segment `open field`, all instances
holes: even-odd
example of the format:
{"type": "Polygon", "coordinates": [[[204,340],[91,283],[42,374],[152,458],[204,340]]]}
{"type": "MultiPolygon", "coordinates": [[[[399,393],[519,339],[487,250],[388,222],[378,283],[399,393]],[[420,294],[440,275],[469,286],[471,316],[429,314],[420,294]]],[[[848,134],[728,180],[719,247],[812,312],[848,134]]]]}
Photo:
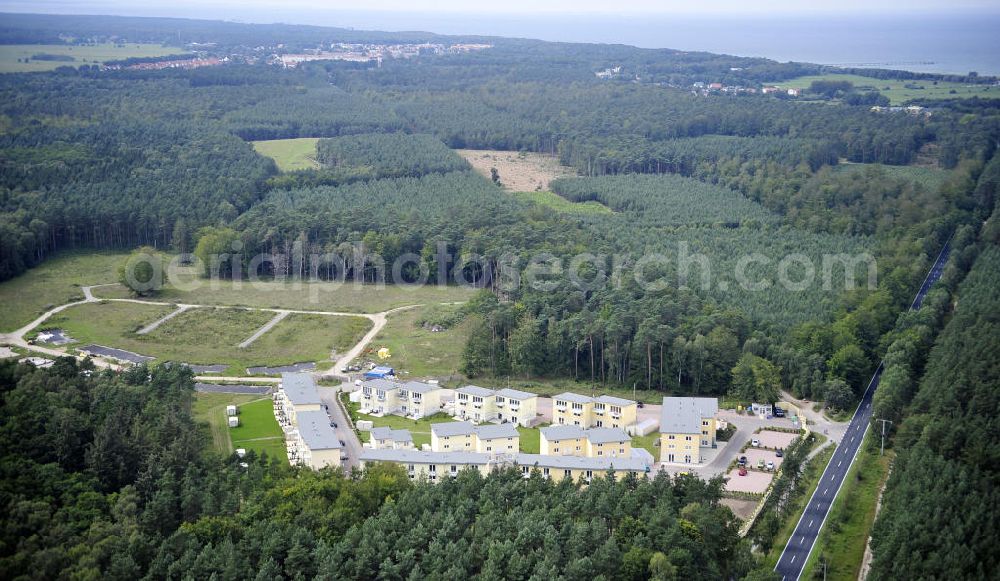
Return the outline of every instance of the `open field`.
{"type": "Polygon", "coordinates": [[[631,444],[633,448],[643,448],[652,454],[655,461],[659,461],[660,457],[660,452],[659,447],[655,445],[658,442],[660,433],[657,430],[652,433],[644,436],[634,436],[632,439],[631,444]]]}
{"type": "Polygon", "coordinates": [[[40,265],[13,279],[0,283],[0,332],[10,332],[28,323],[52,307],[84,298],[81,286],[117,282],[117,266],[126,258],[123,253],[91,253],[65,253],[49,259],[40,265]]]}
{"type": "MultiPolygon", "coordinates": [[[[474,293],[475,289],[454,286],[440,287],[433,285],[414,287],[387,285],[382,288],[372,285],[356,285],[351,282],[344,283],[326,282],[246,282],[218,281],[217,288],[212,288],[211,281],[199,280],[200,286],[194,290],[185,291],[169,286],[160,291],[153,300],[191,304],[236,306],[358,313],[374,313],[409,305],[467,301],[474,293]]],[[[94,289],[94,296],[101,298],[125,298],[131,295],[122,285],[94,289]]]]}
{"type": "Polygon", "coordinates": [[[193,415],[197,421],[208,424],[211,436],[211,443],[214,450],[222,454],[229,454],[234,450],[226,418],[226,406],[231,405],[242,405],[260,398],[258,395],[250,395],[219,393],[206,393],[196,392],[194,396],[193,409],[193,415]]]}
{"type": "Polygon", "coordinates": [[[992,87],[986,84],[971,85],[942,81],[916,80],[885,80],[857,75],[830,73],[825,75],[804,76],[772,84],[780,87],[805,89],[809,88],[812,82],[817,80],[850,81],[858,91],[877,90],[890,99],[891,105],[900,105],[912,99],[942,99],[979,97],[984,98],[1000,98],[1000,87],[992,87]]]}
{"type": "Polygon", "coordinates": [[[291,314],[244,350],[251,357],[279,358],[296,359],[290,362],[319,361],[330,358],[333,352],[339,353],[347,350],[359,341],[372,326],[371,320],[361,317],[291,314]]]}
{"type": "Polygon", "coordinates": [[[876,506],[879,494],[887,478],[893,455],[892,450],[883,457],[868,448],[870,434],[863,443],[857,459],[845,479],[840,495],[835,500],[808,562],[802,572],[802,578],[811,578],[818,571],[822,574],[823,565],[826,561],[826,575],[828,579],[857,580],[862,563],[863,556],[875,517],[876,506]]]}
{"type": "Polygon", "coordinates": [[[549,190],[549,183],[556,178],[576,175],[574,170],[560,164],[556,156],[537,153],[491,150],[474,150],[460,149],[455,151],[468,161],[475,170],[489,179],[491,175],[491,168],[497,169],[501,183],[505,189],[515,192],[529,192],[549,190]]]}
{"type": "Polygon", "coordinates": [[[70,45],[0,45],[0,73],[49,71],[61,66],[77,66],[98,64],[109,61],[140,57],[156,57],[183,53],[183,49],[153,44],[136,44],[118,45],[108,43],[84,46],[70,45]],[[39,54],[71,57],[73,60],[37,60],[31,57],[39,54]]]}
{"type": "MultiPolygon", "coordinates": [[[[271,457],[276,457],[283,461],[287,462],[287,452],[284,441],[284,435],[278,423],[273,414],[273,403],[271,397],[265,397],[239,406],[240,425],[235,428],[226,428],[229,432],[233,449],[242,448],[249,450],[254,450],[258,453],[265,452],[271,457]]],[[[223,407],[223,421],[225,422],[225,411],[223,407]]]]}
{"type": "Polygon", "coordinates": [[[167,321],[147,335],[136,335],[137,330],[173,311],[173,307],[125,302],[105,302],[75,306],[52,317],[43,327],[65,329],[78,345],[92,342],[154,357],[161,361],[169,360],[197,364],[224,364],[229,366],[227,374],[244,375],[247,367],[255,365],[279,365],[313,361],[329,361],[332,350],[345,351],[370,328],[370,321],[359,317],[304,315],[290,315],[248,347],[243,349],[237,346],[275,316],[272,312],[206,308],[189,310],[167,321]]]}
{"type": "Polygon", "coordinates": [[[529,428],[521,426],[516,427],[519,433],[520,452],[532,454],[540,454],[540,428],[549,424],[543,424],[538,426],[529,428]]]}
{"type": "Polygon", "coordinates": [[[543,206],[557,212],[575,214],[609,214],[613,212],[606,206],[596,201],[574,202],[568,200],[551,191],[533,191],[529,192],[516,192],[512,194],[516,198],[528,201],[537,205],[543,206]]]}
{"type": "Polygon", "coordinates": [[[286,172],[319,168],[320,166],[316,158],[317,153],[316,146],[319,138],[295,138],[287,139],[260,141],[251,142],[255,151],[261,155],[273,159],[281,171],[286,172]]]}
{"type": "MultiPolygon", "coordinates": [[[[416,324],[426,313],[429,307],[422,307],[399,312],[390,316],[386,325],[369,346],[370,352],[366,356],[371,359],[379,348],[386,347],[390,350],[391,357],[386,363],[392,366],[400,376],[416,378],[460,378],[461,355],[468,335],[467,325],[461,322],[454,327],[435,332],[416,324]]],[[[435,308],[457,310],[459,306],[440,306],[435,308]]]]}

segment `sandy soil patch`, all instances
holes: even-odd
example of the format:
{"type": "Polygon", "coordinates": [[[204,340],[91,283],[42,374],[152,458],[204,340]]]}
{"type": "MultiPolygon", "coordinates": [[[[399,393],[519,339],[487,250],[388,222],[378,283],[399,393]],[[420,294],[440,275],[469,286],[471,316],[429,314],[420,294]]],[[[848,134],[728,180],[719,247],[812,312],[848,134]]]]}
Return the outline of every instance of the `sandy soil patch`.
{"type": "Polygon", "coordinates": [[[720,500],[720,504],[729,507],[733,512],[736,517],[745,522],[751,516],[759,501],[755,500],[751,500],[730,498],[724,498],[720,500]]]}
{"type": "Polygon", "coordinates": [[[515,192],[546,191],[550,189],[550,182],[556,178],[577,175],[573,169],[560,164],[557,156],[537,153],[493,150],[476,150],[460,149],[455,151],[470,163],[476,171],[488,178],[491,178],[491,168],[497,168],[500,181],[505,189],[515,192]]]}

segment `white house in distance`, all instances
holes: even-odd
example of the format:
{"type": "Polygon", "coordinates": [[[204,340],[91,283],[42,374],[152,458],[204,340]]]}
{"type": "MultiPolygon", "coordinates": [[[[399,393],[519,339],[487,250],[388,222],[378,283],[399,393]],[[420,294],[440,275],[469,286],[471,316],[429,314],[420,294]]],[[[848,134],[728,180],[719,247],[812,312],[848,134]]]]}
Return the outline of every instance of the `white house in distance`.
{"type": "Polygon", "coordinates": [[[330,420],[324,411],[299,411],[297,415],[297,429],[294,433],[296,437],[294,443],[289,450],[290,461],[294,456],[295,461],[315,469],[340,466],[341,451],[342,447],[333,428],[329,424],[330,420]]]}
{"type": "Polygon", "coordinates": [[[401,415],[415,419],[436,414],[441,408],[441,390],[439,385],[415,381],[409,381],[399,387],[398,394],[401,415]]]}
{"type": "Polygon", "coordinates": [[[471,385],[456,389],[455,414],[460,419],[479,423],[488,422],[497,418],[496,394],[493,390],[471,385]]]}
{"type": "Polygon", "coordinates": [[[497,410],[497,419],[502,423],[508,422],[527,427],[533,424],[537,415],[537,394],[507,388],[496,391],[495,396],[495,406],[497,410]]]}
{"type": "Polygon", "coordinates": [[[273,396],[275,416],[282,426],[295,425],[297,414],[306,411],[319,411],[323,406],[313,377],[306,373],[282,373],[279,389],[273,396]]]}

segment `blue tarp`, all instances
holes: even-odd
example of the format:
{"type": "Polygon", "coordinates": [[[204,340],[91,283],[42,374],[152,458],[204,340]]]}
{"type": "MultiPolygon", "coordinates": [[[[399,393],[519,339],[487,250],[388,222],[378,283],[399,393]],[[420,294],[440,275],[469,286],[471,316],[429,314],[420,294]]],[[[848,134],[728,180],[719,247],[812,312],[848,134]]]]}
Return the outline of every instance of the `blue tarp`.
{"type": "Polygon", "coordinates": [[[394,375],[394,369],[389,367],[376,367],[364,373],[364,377],[367,379],[372,379],[389,377],[394,375]]]}

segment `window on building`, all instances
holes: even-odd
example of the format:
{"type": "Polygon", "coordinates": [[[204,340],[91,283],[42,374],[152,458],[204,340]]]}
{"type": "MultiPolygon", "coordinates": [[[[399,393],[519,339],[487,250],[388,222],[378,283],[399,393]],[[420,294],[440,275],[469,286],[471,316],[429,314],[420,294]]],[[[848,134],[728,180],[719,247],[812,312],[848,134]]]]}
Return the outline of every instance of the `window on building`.
{"type": "Polygon", "coordinates": [[[692,437],[690,436],[685,436],[685,440],[687,441],[691,441],[692,439],[692,437]]]}
{"type": "Polygon", "coordinates": [[[685,463],[691,463],[691,458],[693,458],[689,455],[685,455],[685,463]]]}
{"type": "Polygon", "coordinates": [[[569,478],[571,477],[571,470],[569,469],[565,469],[564,472],[564,477],[569,478]]]}

